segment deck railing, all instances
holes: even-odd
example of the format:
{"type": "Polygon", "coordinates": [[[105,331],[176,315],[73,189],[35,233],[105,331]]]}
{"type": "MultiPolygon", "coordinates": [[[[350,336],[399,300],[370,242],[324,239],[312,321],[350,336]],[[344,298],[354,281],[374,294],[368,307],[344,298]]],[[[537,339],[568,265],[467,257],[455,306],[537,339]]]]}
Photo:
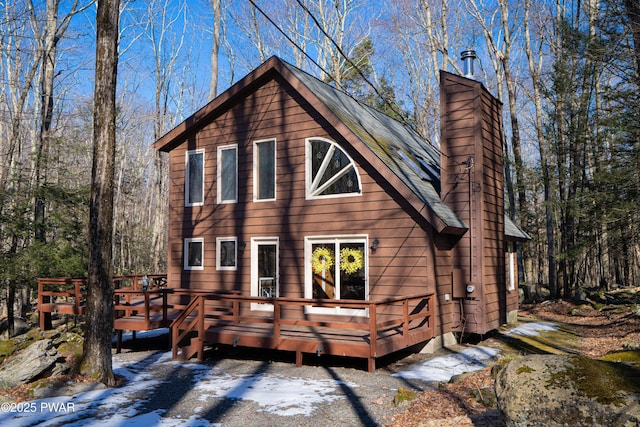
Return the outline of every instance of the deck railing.
{"type": "MultiPolygon", "coordinates": [[[[172,324],[172,335],[173,357],[178,358],[179,344],[191,335],[191,342],[182,347],[182,358],[188,359],[196,355],[199,360],[203,357],[206,330],[210,327],[244,324],[250,330],[260,325],[271,324],[271,342],[279,343],[285,330],[289,327],[330,328],[339,334],[341,330],[358,330],[367,332],[369,351],[368,357],[370,365],[375,358],[379,356],[378,347],[381,336],[388,336],[391,329],[395,336],[400,336],[404,347],[415,344],[411,334],[412,328],[419,328],[421,337],[433,333],[431,293],[385,299],[378,301],[346,300],[312,300],[301,298],[268,298],[212,293],[203,293],[192,298],[191,302],[172,324]],[[337,307],[367,311],[368,317],[342,321],[328,320],[326,316],[321,316],[326,320],[310,320],[297,316],[288,318],[283,315],[296,308],[300,310],[310,306],[317,307],[337,307]],[[250,304],[268,304],[273,307],[273,313],[247,309],[250,304]]],[[[297,363],[301,355],[296,354],[297,363]]]]}
{"type": "MultiPolygon", "coordinates": [[[[85,311],[87,278],[38,278],[38,307],[40,328],[44,330],[51,329],[51,313],[74,315],[83,315],[85,311]]],[[[132,274],[130,275],[118,275],[113,277],[115,291],[141,291],[145,285],[150,289],[166,287],[166,274],[132,274]]]]}

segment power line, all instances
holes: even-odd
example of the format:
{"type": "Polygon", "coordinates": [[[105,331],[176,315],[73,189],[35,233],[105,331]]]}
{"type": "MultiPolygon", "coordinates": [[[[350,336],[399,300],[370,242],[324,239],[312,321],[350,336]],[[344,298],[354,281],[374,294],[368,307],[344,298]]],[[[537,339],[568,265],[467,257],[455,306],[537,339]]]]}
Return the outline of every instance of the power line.
{"type": "MultiPolygon", "coordinates": [[[[403,124],[408,127],[414,132],[419,135],[413,124],[405,120],[401,112],[397,111],[396,106],[394,105],[380,93],[374,84],[370,81],[353,61],[349,59],[337,42],[331,37],[321,25],[317,19],[309,9],[303,4],[301,0],[296,0],[299,5],[311,18],[323,34],[336,48],[338,52],[358,73],[362,78],[374,91],[381,100],[401,119],[403,124]]],[[[315,65],[324,73],[335,81],[335,77],[325,69],[292,39],[285,32],[271,17],[256,4],[254,0],[248,0],[293,46],[301,52],[315,65]]],[[[441,157],[443,155],[451,159],[451,157],[442,152],[435,144],[428,143],[441,157]]],[[[440,163],[440,168],[442,171],[443,167],[440,163]]],[[[458,163],[455,159],[454,162],[458,163]]]]}
{"type": "Polygon", "coordinates": [[[280,26],[273,21],[273,19],[268,16],[266,12],[265,12],[256,4],[254,0],[249,0],[252,5],[286,38],[293,46],[301,52],[316,66],[322,71],[331,77],[335,78],[328,72],[290,37],[286,34],[284,30],[280,28],[280,26]]]}
{"type": "Polygon", "coordinates": [[[326,31],[315,16],[301,0],[296,0],[300,6],[310,17],[326,38],[332,43],[339,53],[351,67],[353,67],[360,76],[373,90],[382,101],[385,104],[396,114],[401,118],[406,125],[411,125],[405,121],[403,117],[402,112],[397,110],[395,105],[392,104],[387,98],[383,96],[377,88],[367,77],[362,71],[345,53],[336,41],[326,31]]]}

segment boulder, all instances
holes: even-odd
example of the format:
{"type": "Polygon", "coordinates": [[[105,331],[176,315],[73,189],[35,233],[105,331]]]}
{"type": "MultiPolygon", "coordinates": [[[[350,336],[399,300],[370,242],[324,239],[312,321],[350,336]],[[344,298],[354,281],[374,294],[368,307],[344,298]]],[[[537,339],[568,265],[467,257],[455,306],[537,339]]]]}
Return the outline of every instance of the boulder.
{"type": "Polygon", "coordinates": [[[543,426],[547,427],[560,426],[640,426],[640,372],[632,367],[622,364],[594,360],[575,355],[530,355],[509,362],[496,375],[495,388],[498,406],[507,427],[543,426]]]}
{"type": "Polygon", "coordinates": [[[53,368],[60,356],[51,339],[45,339],[36,342],[16,354],[14,358],[5,363],[0,369],[0,388],[9,388],[30,382],[40,377],[53,368]]]}
{"type": "MultiPolygon", "coordinates": [[[[18,336],[23,334],[30,330],[30,327],[26,320],[21,318],[14,318],[14,336],[18,336]]],[[[5,340],[10,338],[8,335],[8,320],[3,318],[0,322],[0,339],[5,340]]]]}

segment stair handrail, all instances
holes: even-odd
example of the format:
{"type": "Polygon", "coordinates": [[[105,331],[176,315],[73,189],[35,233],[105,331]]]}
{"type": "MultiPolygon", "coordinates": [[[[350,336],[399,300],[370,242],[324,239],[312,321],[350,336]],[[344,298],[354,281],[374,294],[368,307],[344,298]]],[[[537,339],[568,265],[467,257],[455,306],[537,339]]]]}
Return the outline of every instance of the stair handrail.
{"type": "Polygon", "coordinates": [[[185,308],[171,324],[170,327],[172,338],[172,353],[173,359],[176,359],[178,355],[178,346],[181,340],[187,336],[191,332],[196,330],[200,333],[203,328],[204,322],[204,302],[205,300],[203,295],[196,295],[185,308]],[[186,327],[182,328],[183,325],[188,317],[196,310],[198,310],[198,314],[186,327]],[[180,333],[181,328],[184,333],[180,333]]]}

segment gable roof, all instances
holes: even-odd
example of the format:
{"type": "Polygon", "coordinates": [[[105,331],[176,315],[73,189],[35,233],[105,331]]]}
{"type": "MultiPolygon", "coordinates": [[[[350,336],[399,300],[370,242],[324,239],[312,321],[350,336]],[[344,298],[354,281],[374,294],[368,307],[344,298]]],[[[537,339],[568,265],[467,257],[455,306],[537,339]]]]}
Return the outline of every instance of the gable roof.
{"type": "MultiPolygon", "coordinates": [[[[239,99],[279,75],[332,125],[377,172],[391,184],[401,198],[413,208],[415,214],[427,221],[438,232],[460,235],[468,231],[468,226],[441,200],[438,192],[440,183],[440,156],[438,151],[408,126],[358,101],[341,91],[274,56],[253,71],[154,143],[155,149],[168,152],[229,108],[239,99]]],[[[525,238],[525,234],[505,216],[505,233],[508,229],[517,238],[525,238]]]]}

